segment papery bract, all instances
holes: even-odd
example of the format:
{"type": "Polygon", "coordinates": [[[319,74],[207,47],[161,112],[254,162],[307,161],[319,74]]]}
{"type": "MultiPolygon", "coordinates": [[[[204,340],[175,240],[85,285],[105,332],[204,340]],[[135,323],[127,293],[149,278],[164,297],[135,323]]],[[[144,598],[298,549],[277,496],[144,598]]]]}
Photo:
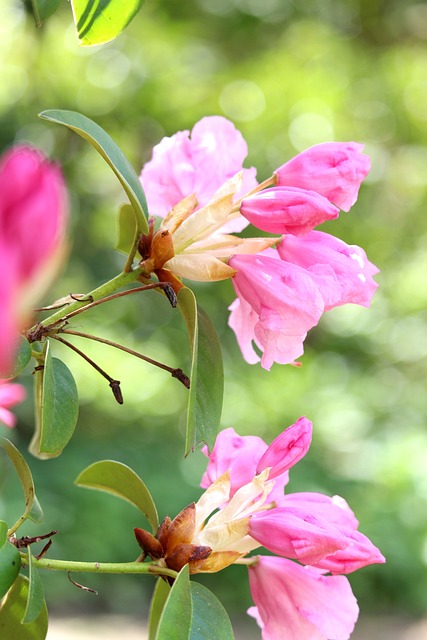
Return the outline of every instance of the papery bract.
{"type": "Polygon", "coordinates": [[[0,299],[2,310],[0,317],[0,374],[9,375],[17,345],[19,331],[28,318],[31,307],[50,282],[62,252],[64,232],[67,212],[64,181],[58,167],[48,162],[38,150],[25,146],[17,146],[4,153],[0,163],[0,260],[2,267],[2,275],[0,279],[0,299]]]}
{"type": "Polygon", "coordinates": [[[13,383],[4,380],[0,380],[0,421],[10,428],[14,427],[16,423],[16,417],[9,409],[13,406],[23,401],[26,396],[26,390],[21,384],[13,383]]]}
{"type": "Polygon", "coordinates": [[[370,158],[362,153],[364,145],[352,142],[326,142],[314,146],[302,152],[277,169],[275,173],[278,186],[291,186],[315,191],[344,211],[348,211],[357,199],[360,184],[369,172],[370,168],[370,158]]]}
{"type": "Polygon", "coordinates": [[[347,640],[352,632],[358,617],[358,606],[347,579],[342,576],[325,576],[322,571],[308,567],[303,567],[285,558],[258,556],[256,563],[249,567],[249,578],[251,593],[256,606],[249,609],[248,613],[256,619],[262,630],[263,640],[328,640],[347,640]]]}

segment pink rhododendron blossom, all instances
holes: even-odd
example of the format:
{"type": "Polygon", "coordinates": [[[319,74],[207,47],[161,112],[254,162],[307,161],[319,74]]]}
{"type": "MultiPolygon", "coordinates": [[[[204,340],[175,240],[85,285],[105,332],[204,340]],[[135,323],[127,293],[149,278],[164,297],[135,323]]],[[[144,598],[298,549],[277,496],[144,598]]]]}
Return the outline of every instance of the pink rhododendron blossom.
{"type": "Polygon", "coordinates": [[[263,640],[328,640],[347,640],[352,632],[358,617],[358,605],[347,579],[342,576],[327,576],[321,571],[307,566],[303,567],[285,558],[265,556],[258,556],[256,563],[249,567],[249,578],[251,594],[256,606],[248,610],[249,615],[255,618],[262,631],[263,640]]]}
{"type": "MultiPolygon", "coordinates": [[[[264,640],[315,638],[321,640],[343,640],[349,637],[358,615],[358,607],[347,579],[336,574],[349,572],[370,564],[384,562],[384,557],[368,538],[358,531],[358,522],[346,501],[338,496],[330,497],[317,493],[285,493],[289,469],[303,457],[311,444],[312,423],[304,417],[283,432],[268,446],[259,438],[237,435],[232,428],[220,432],[211,454],[206,447],[202,450],[210,460],[201,483],[207,490],[196,505],[200,529],[192,541],[217,550],[242,556],[261,545],[282,557],[253,556],[244,561],[248,564],[251,592],[256,606],[248,612],[258,620],[264,640]]],[[[217,555],[200,571],[223,568],[226,562],[239,562],[239,557],[225,556],[221,564],[217,555]]]]}
{"type": "Polygon", "coordinates": [[[296,265],[273,258],[269,255],[243,255],[235,256],[228,262],[236,271],[233,283],[240,304],[232,306],[229,324],[234,329],[243,354],[249,353],[251,362],[259,360],[252,346],[252,341],[262,350],[261,365],[269,370],[274,362],[285,364],[292,362],[303,353],[303,342],[309,329],[317,324],[324,310],[324,303],[321,293],[311,277],[305,270],[296,265]]]}
{"type": "Polygon", "coordinates": [[[329,142],[316,145],[304,151],[293,158],[276,170],[277,186],[291,186],[315,191],[344,211],[349,211],[352,205],[356,202],[360,185],[369,172],[370,168],[370,158],[362,153],[364,145],[352,142],[329,142]]]}
{"type": "Polygon", "coordinates": [[[141,173],[141,181],[146,194],[150,214],[163,217],[186,196],[195,194],[200,208],[206,205],[223,184],[242,170],[243,183],[240,190],[242,194],[252,189],[257,185],[255,168],[241,169],[248,152],[247,145],[242,135],[231,122],[220,116],[209,116],[201,119],[193,128],[191,134],[188,130],[179,132],[170,137],[166,137],[154,147],[152,160],[145,164],[141,173]]]}
{"type": "Polygon", "coordinates": [[[10,428],[14,427],[16,423],[16,417],[9,409],[24,400],[26,396],[25,388],[19,384],[9,382],[4,380],[0,380],[0,421],[10,428]]]}
{"type": "Polygon", "coordinates": [[[64,181],[58,167],[49,163],[38,150],[25,146],[17,146],[6,152],[0,160],[0,260],[2,267],[2,276],[0,280],[0,300],[2,311],[0,318],[0,374],[9,375],[17,347],[19,330],[28,319],[30,309],[51,279],[53,271],[59,260],[62,251],[66,212],[66,202],[64,181]]]}
{"type": "Polygon", "coordinates": [[[323,222],[337,218],[340,210],[332,204],[324,197],[317,192],[293,187],[273,187],[243,199],[240,209],[241,214],[252,224],[263,231],[276,234],[292,234],[296,236],[304,235],[323,222]]]}
{"type": "Polygon", "coordinates": [[[234,331],[245,360],[252,364],[261,361],[261,366],[269,370],[274,362],[282,364],[292,363],[303,354],[303,344],[308,331],[317,324],[323,312],[341,304],[352,303],[368,306],[377,286],[372,277],[379,271],[368,260],[362,248],[348,245],[330,235],[312,230],[320,224],[338,217],[339,207],[347,211],[356,200],[360,185],[369,170],[370,159],[362,153],[363,145],[355,143],[324,143],[308,149],[283,165],[268,179],[258,186],[253,170],[241,169],[247,153],[246,143],[232,123],[221,117],[206,117],[195,125],[191,134],[187,130],[165,139],[153,150],[153,159],[142,169],[141,180],[146,191],[150,213],[164,217],[155,234],[153,221],[150,234],[141,238],[140,246],[142,275],[147,278],[154,273],[159,280],[170,282],[177,292],[182,286],[181,278],[199,281],[217,281],[231,278],[237,295],[230,308],[229,324],[234,331]],[[249,222],[259,229],[284,237],[242,238],[229,233],[242,229],[249,222]]]}

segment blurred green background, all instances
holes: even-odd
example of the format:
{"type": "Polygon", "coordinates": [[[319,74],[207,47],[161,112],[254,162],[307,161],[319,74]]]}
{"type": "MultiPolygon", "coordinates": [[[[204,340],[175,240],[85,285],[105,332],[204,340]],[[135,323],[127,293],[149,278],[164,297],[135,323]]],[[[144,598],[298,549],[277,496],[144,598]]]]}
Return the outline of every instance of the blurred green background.
{"type": "MultiPolygon", "coordinates": [[[[222,426],[232,426],[241,434],[259,434],[268,441],[303,414],[314,422],[314,442],[308,455],[291,473],[290,491],[321,491],[345,496],[361,521],[361,529],[382,549],[388,564],[364,569],[349,577],[363,612],[419,616],[427,612],[427,461],[426,400],[427,310],[427,4],[418,2],[367,0],[214,0],[150,0],[121,37],[103,47],[80,48],[66,1],[41,31],[35,29],[32,17],[18,0],[2,0],[0,11],[0,147],[24,140],[38,145],[63,165],[70,191],[72,252],[69,263],[49,300],[74,292],[85,292],[118,272],[124,258],[115,252],[117,208],[125,199],[115,176],[90,146],[63,128],[40,121],[36,113],[49,108],[75,109],[96,120],[119,144],[139,172],[156,142],[180,129],[190,129],[203,115],[222,114],[234,121],[249,144],[248,166],[256,165],[260,181],[297,152],[325,140],[363,141],[374,165],[351,212],[322,227],[351,244],[360,244],[380,270],[380,287],[369,310],[350,306],[329,312],[308,336],[302,368],[274,365],[270,373],[244,363],[227,321],[227,307],[234,298],[231,283],[194,286],[200,301],[212,317],[223,345],[226,387],[222,426]]],[[[114,498],[74,487],[73,480],[88,463],[111,457],[132,466],[145,480],[158,503],[160,515],[174,515],[199,495],[198,483],[206,462],[200,452],[183,459],[186,390],[163,372],[113,350],[73,340],[121,382],[126,404],[117,406],[105,381],[69,350],[55,344],[55,355],[62,357],[75,374],[82,402],[75,437],[60,458],[45,462],[28,458],[46,518],[43,530],[60,529],[49,554],[56,558],[125,562],[139,555],[131,528],[145,524],[133,508],[114,498]]],[[[75,320],[74,328],[118,341],[172,365],[189,369],[188,343],[183,322],[162,297],[149,293],[113,302],[75,320]]],[[[50,611],[59,613],[109,611],[145,616],[152,584],[146,578],[89,576],[82,582],[100,590],[97,599],[74,588],[63,575],[48,574],[43,577],[50,611]]],[[[217,576],[201,579],[216,592],[235,621],[251,603],[244,569],[237,566],[217,576]]],[[[31,373],[28,369],[21,379],[29,387],[29,400],[17,409],[19,424],[13,433],[0,427],[25,452],[32,432],[31,373]]],[[[1,470],[0,511],[18,515],[23,504],[19,485],[1,470]]],[[[22,533],[40,533],[40,529],[28,525],[22,533]]]]}

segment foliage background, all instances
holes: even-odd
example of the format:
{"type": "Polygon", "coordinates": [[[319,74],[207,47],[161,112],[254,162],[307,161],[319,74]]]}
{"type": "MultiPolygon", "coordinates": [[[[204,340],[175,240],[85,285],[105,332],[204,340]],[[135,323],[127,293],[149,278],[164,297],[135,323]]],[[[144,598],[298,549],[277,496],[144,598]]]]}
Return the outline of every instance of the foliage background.
{"type": "MultiPolygon", "coordinates": [[[[344,495],[361,520],[361,529],[377,543],[388,559],[387,566],[368,567],[350,578],[363,612],[417,614],[426,613],[427,571],[426,377],[427,331],[427,224],[425,215],[427,195],[427,7],[426,3],[371,0],[307,0],[304,4],[287,0],[187,0],[150,0],[123,35],[107,46],[79,48],[68,2],[37,32],[30,14],[19,0],[3,0],[0,7],[0,147],[24,140],[37,144],[64,166],[71,202],[71,260],[50,299],[92,288],[119,270],[124,258],[115,252],[117,210],[124,197],[114,176],[91,147],[64,129],[37,120],[37,113],[48,108],[75,109],[93,118],[114,137],[138,172],[161,137],[191,127],[202,115],[221,114],[233,120],[249,144],[248,166],[256,165],[260,180],[294,154],[315,143],[331,139],[364,141],[374,165],[353,210],[325,228],[350,243],[361,244],[381,271],[379,288],[370,310],[352,307],[330,311],[308,337],[302,368],[274,366],[270,373],[244,363],[227,322],[226,309],[234,297],[230,283],[195,286],[199,299],[214,320],[224,347],[226,387],[222,424],[244,434],[258,433],[268,441],[304,413],[314,422],[314,441],[309,454],[291,474],[290,491],[320,491],[344,495]]],[[[44,529],[59,528],[51,556],[82,560],[127,561],[139,555],[131,528],[145,525],[131,507],[104,495],[80,489],[71,484],[81,469],[97,459],[114,458],[132,466],[145,480],[158,502],[160,514],[174,515],[199,495],[198,484],[205,463],[201,453],[182,459],[186,390],[164,373],[118,352],[79,342],[122,386],[126,405],[116,405],[104,380],[60,344],[55,350],[75,373],[81,399],[80,418],[74,439],[59,459],[45,462],[29,460],[46,517],[44,529]]],[[[114,339],[172,365],[188,369],[189,358],[184,323],[160,296],[149,293],[104,306],[74,323],[76,328],[114,339]]],[[[46,575],[44,580],[50,611],[117,611],[145,616],[151,585],[147,578],[91,577],[85,582],[101,591],[97,599],[73,588],[63,575],[46,575]]],[[[236,619],[251,604],[246,578],[238,566],[218,576],[204,578],[236,619]]],[[[24,451],[32,434],[31,373],[29,369],[21,379],[29,388],[29,400],[18,409],[20,420],[11,438],[24,451]]],[[[0,467],[0,511],[21,508],[20,488],[0,467]]],[[[29,525],[23,533],[40,532],[29,525]]]]}

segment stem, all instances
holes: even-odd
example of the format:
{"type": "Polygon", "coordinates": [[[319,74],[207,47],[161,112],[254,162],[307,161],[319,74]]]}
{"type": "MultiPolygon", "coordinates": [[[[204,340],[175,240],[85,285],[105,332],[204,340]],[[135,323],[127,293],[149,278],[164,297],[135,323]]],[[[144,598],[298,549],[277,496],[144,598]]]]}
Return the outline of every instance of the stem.
{"type": "Polygon", "coordinates": [[[134,258],[137,250],[139,238],[141,233],[137,224],[135,231],[133,242],[132,246],[128,255],[126,263],[124,267],[123,272],[127,273],[132,271],[132,267],[134,258]]]}
{"type": "MultiPolygon", "coordinates": [[[[125,563],[109,563],[87,562],[59,560],[44,558],[38,559],[34,558],[33,565],[38,568],[43,569],[84,573],[124,574],[146,574],[162,576],[168,576],[175,579],[179,573],[170,569],[161,567],[152,563],[131,562],[125,563]]],[[[21,554],[25,563],[29,563],[27,554],[21,554]]]]}
{"type": "MultiPolygon", "coordinates": [[[[150,358],[138,352],[119,344],[100,337],[68,329],[62,329],[61,332],[68,335],[72,335],[89,339],[114,347],[143,360],[168,372],[175,378],[177,378],[186,388],[190,388],[190,382],[188,377],[183,373],[182,369],[170,367],[160,362],[150,358]]],[[[68,342],[66,344],[71,345],[68,342]]]]}
{"type": "Polygon", "coordinates": [[[248,566],[252,566],[256,565],[259,561],[257,556],[251,556],[253,557],[246,558],[242,558],[235,560],[233,564],[236,564],[248,566]]]}
{"type": "MultiPolygon", "coordinates": [[[[97,301],[108,296],[116,291],[120,288],[128,284],[136,281],[140,275],[144,275],[140,269],[136,269],[132,271],[120,273],[119,275],[110,280],[88,293],[86,297],[89,300],[97,301]]],[[[63,308],[41,321],[40,325],[44,327],[55,324],[63,319],[64,315],[64,310],[63,308]]],[[[66,306],[67,315],[78,309],[82,309],[89,306],[90,303],[83,301],[76,301],[66,306]]]]}

